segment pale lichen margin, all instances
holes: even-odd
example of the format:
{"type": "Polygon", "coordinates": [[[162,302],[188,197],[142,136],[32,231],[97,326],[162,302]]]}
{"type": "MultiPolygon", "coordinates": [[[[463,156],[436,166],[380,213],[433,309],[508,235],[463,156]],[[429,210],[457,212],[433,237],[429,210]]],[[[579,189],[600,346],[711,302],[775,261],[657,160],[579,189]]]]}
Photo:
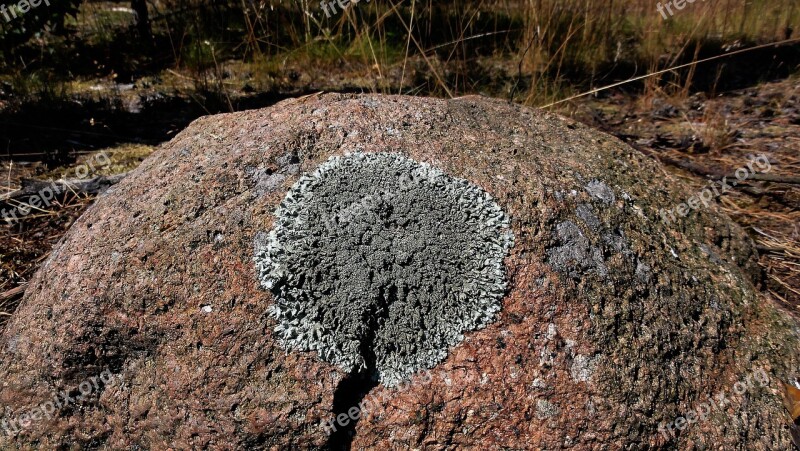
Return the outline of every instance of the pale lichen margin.
{"type": "Polygon", "coordinates": [[[383,384],[392,387],[419,370],[432,367],[446,358],[450,349],[464,339],[463,333],[485,327],[496,319],[507,284],[503,261],[514,242],[509,217],[486,191],[466,180],[449,176],[437,168],[396,153],[355,153],[330,158],[309,174],[303,174],[289,190],[276,211],[272,230],[255,238],[255,261],[260,284],[274,294],[274,303],[269,310],[278,323],[274,330],[284,348],[300,351],[316,351],[322,359],[349,372],[372,371],[383,384]]]}

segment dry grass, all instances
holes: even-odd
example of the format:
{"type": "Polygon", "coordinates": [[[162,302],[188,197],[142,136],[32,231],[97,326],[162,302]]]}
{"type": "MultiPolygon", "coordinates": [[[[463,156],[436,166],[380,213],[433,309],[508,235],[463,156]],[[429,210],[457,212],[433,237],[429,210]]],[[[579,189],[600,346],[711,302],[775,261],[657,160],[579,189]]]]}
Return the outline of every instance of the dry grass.
{"type": "Polygon", "coordinates": [[[66,232],[75,220],[92,203],[92,199],[67,193],[59,202],[54,204],[52,208],[42,212],[32,213],[15,225],[1,224],[0,230],[0,330],[19,302],[24,292],[18,287],[24,287],[44,260],[48,257],[51,248],[66,232]]]}
{"type": "MultiPolygon", "coordinates": [[[[316,0],[264,0],[255,2],[191,0],[156,0],[150,4],[155,34],[166,36],[175,62],[172,69],[187,73],[203,89],[214,89],[226,96],[232,88],[222,83],[225,62],[233,59],[250,63],[274,76],[293,63],[309,72],[339,68],[355,79],[368,79],[367,87],[380,92],[405,90],[445,96],[461,95],[481,90],[479,75],[474,74],[479,56],[488,56],[509,67],[506,76],[516,78],[493,95],[506,94],[529,105],[544,105],[607,81],[624,79],[750,45],[784,40],[791,29],[800,27],[800,7],[795,0],[709,0],[689,4],[666,21],[656,9],[656,0],[389,0],[355,4],[327,19],[316,0]],[[429,80],[413,86],[415,60],[419,60],[429,80]],[[384,80],[397,70],[399,81],[388,86],[384,80]]],[[[96,42],[110,42],[125,20],[124,13],[110,11],[111,3],[85,3],[78,21],[81,30],[96,42]]],[[[701,68],[691,67],[646,80],[647,95],[687,96],[701,68]]]]}

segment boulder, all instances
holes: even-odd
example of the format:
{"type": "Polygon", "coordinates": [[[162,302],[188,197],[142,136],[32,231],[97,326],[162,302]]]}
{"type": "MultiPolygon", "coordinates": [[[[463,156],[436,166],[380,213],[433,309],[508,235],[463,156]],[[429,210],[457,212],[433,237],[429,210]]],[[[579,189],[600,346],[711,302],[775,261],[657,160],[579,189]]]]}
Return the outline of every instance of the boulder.
{"type": "Polygon", "coordinates": [[[546,112],[479,97],[444,100],[397,96],[325,94],[285,101],[271,108],[199,118],[103,195],[76,222],[39,270],[0,339],[1,448],[31,449],[373,449],[377,448],[584,449],[788,449],[790,440],[778,388],[798,369],[798,325],[757,294],[756,248],[744,232],[712,204],[662,215],[694,195],[654,162],[613,137],[546,112]],[[369,175],[357,168],[335,185],[359,188],[323,206],[335,219],[295,211],[313,198],[295,197],[326,162],[378,153],[396,158],[405,169],[369,175]],[[427,191],[395,193],[394,177],[402,178],[424,166],[427,191]],[[294,235],[287,219],[342,238],[335,246],[310,234],[294,235]],[[444,245],[458,233],[468,255],[444,245]],[[302,311],[305,336],[288,331],[302,311]],[[460,204],[462,199],[486,202],[480,210],[460,204]],[[456,217],[481,225],[462,229],[456,217]],[[405,207],[419,196],[425,197],[413,210],[405,207]],[[357,256],[349,242],[367,246],[357,256]],[[436,213],[453,205],[451,217],[436,213]],[[288,270],[273,271],[280,259],[288,270]]]}

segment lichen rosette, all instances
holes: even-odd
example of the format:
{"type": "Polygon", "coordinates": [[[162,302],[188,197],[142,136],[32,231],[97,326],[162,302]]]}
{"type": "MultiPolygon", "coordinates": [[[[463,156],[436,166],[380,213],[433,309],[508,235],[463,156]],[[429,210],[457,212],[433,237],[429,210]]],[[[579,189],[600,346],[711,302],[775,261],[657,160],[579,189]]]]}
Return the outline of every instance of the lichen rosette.
{"type": "Polygon", "coordinates": [[[509,218],[488,192],[466,180],[452,177],[437,168],[396,153],[356,153],[332,157],[296,181],[276,210],[273,230],[256,238],[256,265],[261,284],[275,296],[269,313],[278,321],[274,330],[283,346],[296,351],[316,351],[320,358],[349,372],[372,371],[386,386],[394,386],[417,371],[435,366],[462,340],[465,332],[485,327],[495,319],[507,287],[503,260],[514,242],[509,218]]]}

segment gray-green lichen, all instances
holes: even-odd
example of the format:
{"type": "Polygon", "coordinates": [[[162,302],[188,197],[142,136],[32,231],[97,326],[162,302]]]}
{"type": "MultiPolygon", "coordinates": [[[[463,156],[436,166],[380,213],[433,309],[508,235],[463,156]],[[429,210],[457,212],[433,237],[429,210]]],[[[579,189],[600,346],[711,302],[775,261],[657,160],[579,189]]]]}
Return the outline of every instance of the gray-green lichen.
{"type": "Polygon", "coordinates": [[[495,319],[507,286],[503,261],[514,241],[509,219],[489,194],[466,180],[451,177],[438,169],[394,153],[358,153],[330,158],[309,174],[303,175],[290,189],[276,211],[273,230],[256,238],[255,258],[260,284],[274,294],[275,302],[269,312],[279,322],[274,330],[287,350],[316,351],[322,359],[347,371],[374,371],[382,383],[392,387],[420,369],[431,368],[445,358],[450,348],[462,341],[464,332],[484,327],[495,319]]]}

